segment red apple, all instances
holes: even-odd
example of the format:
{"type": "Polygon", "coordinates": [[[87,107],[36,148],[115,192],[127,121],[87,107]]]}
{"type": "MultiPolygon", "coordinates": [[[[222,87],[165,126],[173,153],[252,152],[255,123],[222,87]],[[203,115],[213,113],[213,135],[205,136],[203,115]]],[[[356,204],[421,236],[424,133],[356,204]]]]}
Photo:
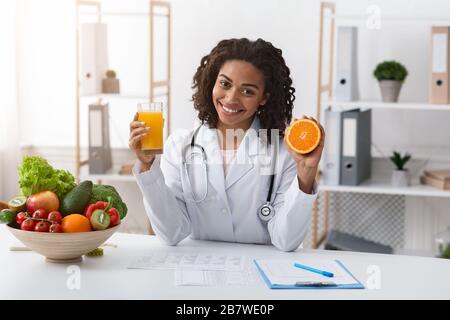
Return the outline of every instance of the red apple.
{"type": "Polygon", "coordinates": [[[27,212],[32,214],[39,209],[43,209],[47,212],[55,211],[58,210],[60,203],[58,197],[54,192],[50,191],[44,191],[39,193],[31,195],[27,200],[26,204],[27,212]]]}

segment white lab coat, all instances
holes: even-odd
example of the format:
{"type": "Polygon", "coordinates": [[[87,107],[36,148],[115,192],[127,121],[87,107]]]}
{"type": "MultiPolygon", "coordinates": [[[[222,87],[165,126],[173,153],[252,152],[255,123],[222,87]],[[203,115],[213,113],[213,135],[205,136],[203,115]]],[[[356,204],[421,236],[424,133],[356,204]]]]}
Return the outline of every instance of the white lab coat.
{"type": "MultiPolygon", "coordinates": [[[[204,166],[196,165],[188,173],[191,178],[189,184],[186,178],[187,173],[182,162],[183,149],[191,142],[192,131],[181,134],[172,134],[165,143],[163,155],[155,160],[150,170],[139,174],[138,162],[134,167],[133,171],[144,198],[144,205],[156,235],[164,242],[170,245],[175,245],[189,235],[194,239],[261,244],[272,244],[282,251],[294,251],[302,242],[309,228],[313,203],[316,197],[316,185],[312,195],[306,194],[299,189],[295,163],[281,139],[279,146],[278,165],[272,195],[272,204],[275,209],[275,216],[267,223],[259,219],[257,212],[261,205],[265,203],[270,185],[270,174],[261,174],[264,167],[259,160],[261,152],[261,139],[247,131],[240,145],[235,159],[230,165],[227,176],[225,177],[216,129],[210,129],[207,125],[203,125],[196,136],[195,143],[204,147],[208,163],[207,168],[208,189],[205,200],[196,203],[205,193],[204,166]]],[[[250,129],[259,130],[259,121],[256,116],[250,129]]]]}

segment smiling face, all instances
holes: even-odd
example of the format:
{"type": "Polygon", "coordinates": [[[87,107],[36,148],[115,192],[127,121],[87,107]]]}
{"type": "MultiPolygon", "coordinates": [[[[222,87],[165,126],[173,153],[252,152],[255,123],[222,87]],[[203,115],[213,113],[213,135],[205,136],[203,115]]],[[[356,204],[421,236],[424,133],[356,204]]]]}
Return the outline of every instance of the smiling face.
{"type": "Polygon", "coordinates": [[[260,106],[265,104],[267,99],[265,92],[264,76],[259,70],[250,63],[239,60],[229,60],[224,63],[219,72],[212,93],[213,102],[219,118],[217,127],[221,129],[240,129],[247,130],[250,126],[253,120],[255,114],[260,106]]]}

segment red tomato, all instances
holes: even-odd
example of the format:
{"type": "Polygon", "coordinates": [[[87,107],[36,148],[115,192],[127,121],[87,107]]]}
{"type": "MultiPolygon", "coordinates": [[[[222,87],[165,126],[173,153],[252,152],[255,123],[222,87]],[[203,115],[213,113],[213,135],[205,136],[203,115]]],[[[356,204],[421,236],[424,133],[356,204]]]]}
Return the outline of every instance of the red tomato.
{"type": "Polygon", "coordinates": [[[48,222],[44,221],[38,221],[35,227],[34,231],[39,232],[48,232],[49,230],[50,224],[48,222]]]}
{"type": "Polygon", "coordinates": [[[53,211],[48,214],[48,218],[47,219],[53,222],[61,223],[62,219],[62,216],[60,212],[56,211],[53,211]]]}
{"type": "Polygon", "coordinates": [[[34,229],[36,225],[36,221],[31,219],[32,218],[27,218],[27,219],[23,221],[21,225],[21,229],[27,231],[34,231],[34,229]]]}
{"type": "Polygon", "coordinates": [[[16,220],[17,224],[21,225],[23,221],[25,221],[28,217],[26,212],[19,212],[16,216],[16,220]]]}
{"type": "Polygon", "coordinates": [[[118,212],[115,208],[111,208],[108,212],[108,214],[110,217],[110,223],[109,227],[112,227],[118,225],[120,222],[120,216],[118,212]]]}
{"type": "Polygon", "coordinates": [[[49,229],[49,232],[52,233],[59,233],[63,232],[62,229],[62,228],[61,224],[53,222],[49,229]]]}
{"type": "Polygon", "coordinates": [[[33,214],[33,218],[42,219],[47,219],[48,217],[48,215],[44,209],[40,209],[36,210],[33,214]]]}

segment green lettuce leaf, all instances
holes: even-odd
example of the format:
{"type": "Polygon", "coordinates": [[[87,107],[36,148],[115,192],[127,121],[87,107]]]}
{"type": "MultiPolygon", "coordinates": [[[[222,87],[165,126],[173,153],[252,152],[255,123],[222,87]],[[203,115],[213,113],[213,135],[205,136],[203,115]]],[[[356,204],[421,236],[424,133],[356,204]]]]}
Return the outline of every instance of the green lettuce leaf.
{"type": "Polygon", "coordinates": [[[28,196],[43,191],[49,190],[54,192],[58,195],[59,199],[63,199],[66,194],[73,188],[76,186],[75,179],[73,175],[68,170],[59,170],[55,169],[49,164],[47,160],[39,156],[26,156],[23,158],[22,165],[18,168],[19,180],[19,186],[23,195],[28,196]]]}

